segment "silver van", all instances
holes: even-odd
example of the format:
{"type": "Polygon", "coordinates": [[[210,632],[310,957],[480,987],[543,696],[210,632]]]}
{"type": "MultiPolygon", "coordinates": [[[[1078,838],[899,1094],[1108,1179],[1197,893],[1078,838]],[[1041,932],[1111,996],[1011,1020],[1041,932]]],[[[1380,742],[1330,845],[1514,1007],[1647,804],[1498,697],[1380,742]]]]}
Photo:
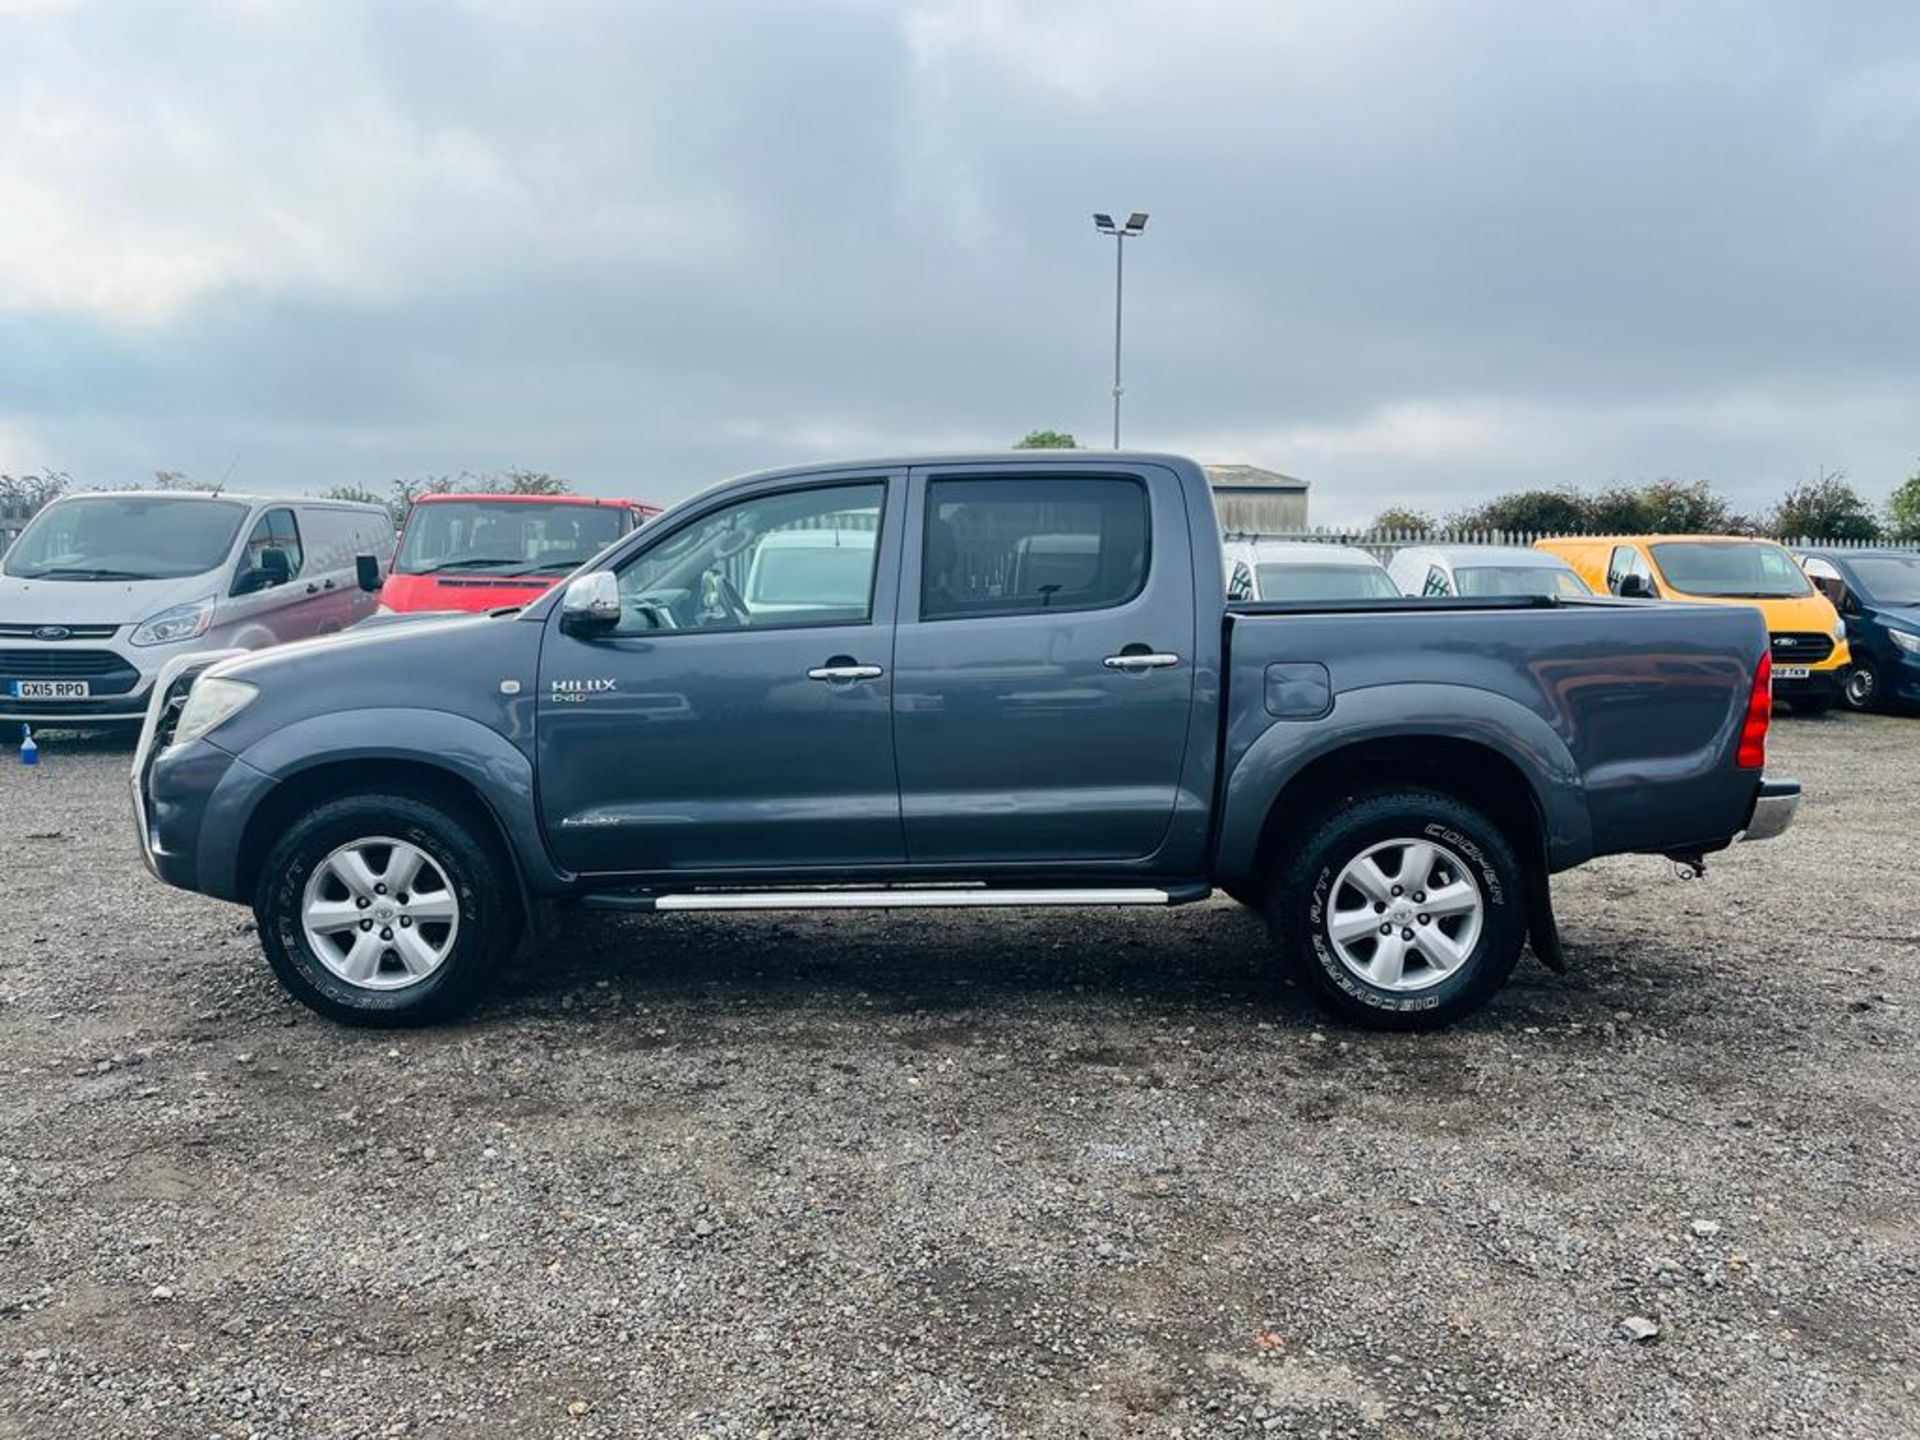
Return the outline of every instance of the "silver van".
{"type": "Polygon", "coordinates": [[[391,517],[382,506],[320,500],[163,492],[85,493],[60,499],[38,513],[0,559],[0,721],[85,727],[142,721],[153,681],[166,660],[201,650],[261,647],[341,631],[374,611],[377,597],[363,585],[385,571],[395,546],[391,517]]]}

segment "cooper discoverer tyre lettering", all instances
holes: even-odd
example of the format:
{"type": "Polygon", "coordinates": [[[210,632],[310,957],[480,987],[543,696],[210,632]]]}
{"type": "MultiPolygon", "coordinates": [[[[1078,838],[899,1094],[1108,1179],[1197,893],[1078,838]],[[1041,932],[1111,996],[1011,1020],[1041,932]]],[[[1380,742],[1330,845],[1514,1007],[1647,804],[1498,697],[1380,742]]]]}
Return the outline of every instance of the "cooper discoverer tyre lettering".
{"type": "Polygon", "coordinates": [[[1267,916],[1286,955],[1330,1009],[1356,1023],[1375,1028],[1415,1029],[1442,1026],[1479,1008],[1509,976],[1525,941],[1524,875],[1510,840],[1490,819],[1463,801],[1436,791],[1411,787],[1356,796],[1312,821],[1286,854],[1267,896],[1267,916]]]}
{"type": "Polygon", "coordinates": [[[263,865],[254,907],[262,944],[277,977],[296,999],[334,1020],[357,1026],[406,1026],[447,1018],[472,1002],[517,940],[519,921],[511,872],[490,843],[461,818],[430,799],[406,794],[358,794],[331,801],[296,819],[274,844],[263,865]]]}

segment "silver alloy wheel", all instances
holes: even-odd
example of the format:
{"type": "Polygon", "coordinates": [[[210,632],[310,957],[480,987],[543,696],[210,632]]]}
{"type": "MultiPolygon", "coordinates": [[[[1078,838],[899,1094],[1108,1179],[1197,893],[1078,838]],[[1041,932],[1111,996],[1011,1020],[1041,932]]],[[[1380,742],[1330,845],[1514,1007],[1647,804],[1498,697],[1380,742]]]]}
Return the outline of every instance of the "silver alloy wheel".
{"type": "Polygon", "coordinates": [[[1877,676],[1870,667],[1863,665],[1851,668],[1845,683],[1845,697],[1850,706],[1857,709],[1868,709],[1873,703],[1877,687],[1877,676]]]}
{"type": "Polygon", "coordinates": [[[376,836],[353,841],[334,850],[311,874],[302,897],[301,920],[307,945],[332,974],[357,988],[394,991],[420,982],[436,971],[450,954],[459,930],[459,904],[443,869],[425,850],[404,840],[376,836]]]}
{"type": "Polygon", "coordinates": [[[1341,869],[1331,889],[1324,921],[1328,937],[1344,966],[1358,978],[1379,989],[1401,993],[1427,989],[1442,982],[1470,958],[1484,925],[1485,907],[1482,891],[1469,868],[1449,848],[1424,839],[1394,839],[1370,846],[1341,869]]]}

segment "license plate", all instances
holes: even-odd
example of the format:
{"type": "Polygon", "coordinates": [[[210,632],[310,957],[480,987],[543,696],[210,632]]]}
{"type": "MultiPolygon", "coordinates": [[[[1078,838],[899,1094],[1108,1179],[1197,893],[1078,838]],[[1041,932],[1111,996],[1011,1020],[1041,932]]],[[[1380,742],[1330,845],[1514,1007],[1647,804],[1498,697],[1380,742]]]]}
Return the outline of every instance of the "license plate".
{"type": "Polygon", "coordinates": [[[1802,680],[1810,678],[1811,672],[1810,667],[1798,666],[1780,666],[1774,668],[1772,673],[1776,679],[1789,680],[1802,680]]]}
{"type": "Polygon", "coordinates": [[[85,681],[23,681],[14,681],[10,688],[13,696],[18,699],[49,700],[84,700],[90,698],[90,683],[85,681]]]}

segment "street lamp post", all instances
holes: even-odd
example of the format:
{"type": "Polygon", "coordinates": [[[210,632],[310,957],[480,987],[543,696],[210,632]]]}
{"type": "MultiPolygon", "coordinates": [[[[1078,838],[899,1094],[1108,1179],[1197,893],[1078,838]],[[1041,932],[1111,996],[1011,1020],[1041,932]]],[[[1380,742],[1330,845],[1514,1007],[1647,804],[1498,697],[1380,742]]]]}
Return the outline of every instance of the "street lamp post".
{"type": "Polygon", "coordinates": [[[1120,436],[1122,384],[1122,339],[1124,240],[1142,234],[1149,217],[1146,212],[1132,212],[1123,224],[1117,225],[1110,214],[1097,212],[1092,216],[1099,233],[1112,235],[1116,242],[1116,276],[1115,299],[1113,407],[1113,445],[1116,450],[1120,448],[1120,436]]]}

